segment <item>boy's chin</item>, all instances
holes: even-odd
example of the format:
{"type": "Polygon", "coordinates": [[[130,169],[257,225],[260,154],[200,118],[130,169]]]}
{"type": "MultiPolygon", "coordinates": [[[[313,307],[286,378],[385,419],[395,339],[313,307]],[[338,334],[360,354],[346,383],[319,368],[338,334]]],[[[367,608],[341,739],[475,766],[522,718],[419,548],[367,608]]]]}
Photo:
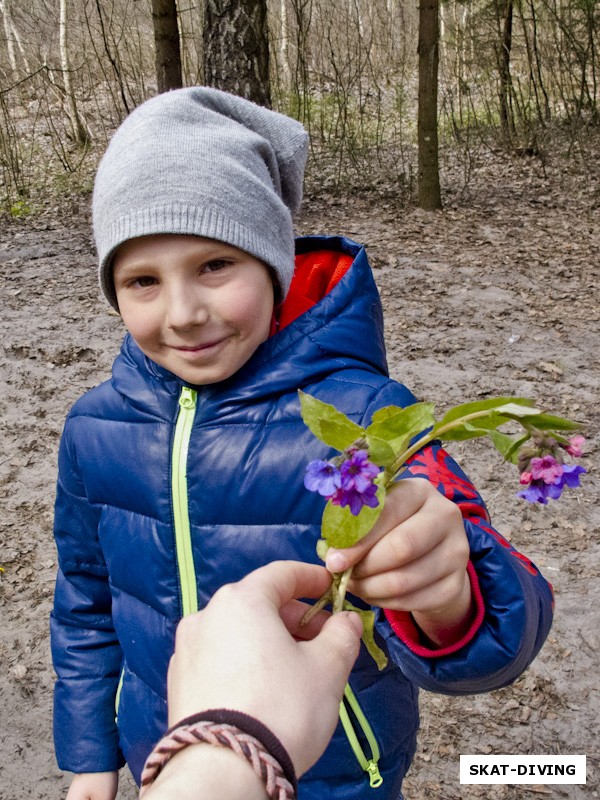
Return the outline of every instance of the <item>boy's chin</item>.
{"type": "Polygon", "coordinates": [[[236,374],[252,357],[253,352],[246,358],[237,359],[232,363],[222,363],[211,365],[204,365],[182,364],[180,360],[157,363],[173,374],[184,383],[195,386],[202,386],[216,384],[226,380],[236,374]]]}

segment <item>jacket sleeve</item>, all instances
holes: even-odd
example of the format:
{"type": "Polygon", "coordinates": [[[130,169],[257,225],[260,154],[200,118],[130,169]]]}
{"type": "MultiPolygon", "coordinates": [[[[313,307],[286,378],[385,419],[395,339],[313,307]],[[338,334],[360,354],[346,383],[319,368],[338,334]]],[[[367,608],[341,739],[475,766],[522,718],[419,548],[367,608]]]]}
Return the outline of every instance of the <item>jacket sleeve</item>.
{"type": "Polygon", "coordinates": [[[491,526],[487,511],[477,491],[460,468],[438,443],[426,447],[411,459],[403,478],[420,477],[429,479],[443,495],[457,504],[461,510],[470,547],[470,577],[480,611],[477,622],[463,645],[443,650],[442,655],[418,646],[402,635],[405,626],[397,623],[392,612],[378,611],[378,629],[386,641],[391,656],[410,680],[425,689],[450,694],[477,693],[499,688],[515,680],[532,661],[540,649],[549,631],[552,620],[553,598],[551,587],[528,558],[520,553],[491,526]]]}
{"type": "MultiPolygon", "coordinates": [[[[402,478],[422,477],[430,480],[443,495],[457,504],[461,511],[470,548],[469,576],[478,611],[473,625],[462,641],[440,651],[429,650],[421,644],[410,615],[375,609],[377,630],[384,639],[391,658],[409,679],[424,689],[449,694],[466,694],[490,691],[511,683],[527,668],[542,647],[552,624],[553,606],[552,588],[529,559],[518,551],[492,527],[486,507],[478,492],[459,466],[438,443],[431,443],[412,458],[402,478]]],[[[417,401],[406,387],[390,380],[371,400],[363,424],[368,424],[374,411],[386,405],[406,406],[417,401]]]]}
{"type": "Polygon", "coordinates": [[[61,769],[77,773],[117,770],[125,763],[119,749],[115,709],[115,701],[121,668],[122,656],[112,620],[110,591],[107,572],[98,537],[99,509],[88,502],[69,439],[68,420],[59,450],[59,472],[55,510],[55,536],[58,552],[58,568],[54,605],[50,621],[53,664],[58,677],[54,693],[54,735],[57,760],[61,769]]]}

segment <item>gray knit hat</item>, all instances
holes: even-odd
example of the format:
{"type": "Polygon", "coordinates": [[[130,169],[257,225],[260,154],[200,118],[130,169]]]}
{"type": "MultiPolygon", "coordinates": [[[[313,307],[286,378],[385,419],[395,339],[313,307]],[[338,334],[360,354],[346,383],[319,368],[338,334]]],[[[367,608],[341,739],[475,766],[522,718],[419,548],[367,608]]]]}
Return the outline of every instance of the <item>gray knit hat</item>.
{"type": "Polygon", "coordinates": [[[112,257],[116,248],[129,239],[151,234],[193,234],[222,241],[249,253],[272,268],[278,280],[283,298],[287,294],[294,270],[294,238],[292,216],[300,207],[308,141],[307,133],[299,122],[234,95],[206,87],[193,87],[161,94],[143,103],[128,116],[113,136],[98,168],[93,195],[93,227],[99,259],[99,273],[102,290],[113,307],[118,309],[112,276],[112,257]]]}

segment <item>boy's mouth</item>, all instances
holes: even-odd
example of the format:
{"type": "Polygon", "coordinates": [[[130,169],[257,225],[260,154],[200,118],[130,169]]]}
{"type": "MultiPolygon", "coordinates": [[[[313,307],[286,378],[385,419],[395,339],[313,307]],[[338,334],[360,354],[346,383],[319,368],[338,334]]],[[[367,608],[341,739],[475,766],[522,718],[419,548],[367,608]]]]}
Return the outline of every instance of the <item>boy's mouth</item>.
{"type": "Polygon", "coordinates": [[[194,345],[172,345],[171,348],[179,352],[186,353],[197,353],[212,350],[225,342],[230,337],[224,337],[219,339],[214,340],[194,345]]]}

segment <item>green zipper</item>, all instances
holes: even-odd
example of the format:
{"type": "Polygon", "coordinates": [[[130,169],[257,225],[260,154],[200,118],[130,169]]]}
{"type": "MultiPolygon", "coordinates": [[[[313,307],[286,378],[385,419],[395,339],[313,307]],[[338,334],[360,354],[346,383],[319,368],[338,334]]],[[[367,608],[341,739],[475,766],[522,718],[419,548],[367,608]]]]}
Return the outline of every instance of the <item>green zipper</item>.
{"type": "Polygon", "coordinates": [[[352,749],[362,769],[368,773],[371,788],[378,788],[384,781],[379,771],[378,764],[380,757],[379,746],[372,730],[349,684],[345,685],[344,698],[340,704],[339,716],[352,749]],[[371,758],[367,758],[361,746],[351,721],[345,704],[347,701],[366,739],[371,750],[371,758]]]}
{"type": "Polygon", "coordinates": [[[117,689],[115,697],[115,723],[118,723],[118,712],[121,694],[124,676],[124,669],[122,666],[120,673],[117,689]]]}
{"type": "MultiPolygon", "coordinates": [[[[175,430],[172,454],[172,472],[171,483],[177,560],[180,583],[183,615],[196,612],[198,607],[196,580],[191,543],[191,535],[189,518],[187,482],[187,461],[189,442],[197,405],[197,391],[184,386],[179,397],[179,410],[175,430]]],[[[122,668],[119,680],[115,700],[115,714],[117,719],[124,672],[122,668]]]]}
{"type": "MultiPolygon", "coordinates": [[[[191,388],[183,386],[179,400],[179,411],[176,424],[172,455],[172,492],[176,548],[182,600],[182,612],[184,616],[198,611],[197,589],[191,542],[191,534],[189,518],[187,482],[187,461],[189,442],[197,404],[197,392],[191,388]]],[[[349,684],[347,684],[344,692],[345,698],[363,732],[371,750],[371,757],[367,758],[357,737],[344,702],[340,703],[340,718],[351,747],[362,769],[368,773],[371,788],[378,788],[384,782],[378,767],[380,751],[372,730],[349,684]]]]}
{"type": "Polygon", "coordinates": [[[187,475],[187,462],[189,442],[197,405],[197,392],[189,387],[183,386],[179,400],[179,410],[175,430],[172,455],[172,494],[176,550],[180,582],[183,616],[198,611],[198,605],[196,579],[192,551],[188,504],[187,475]]]}

